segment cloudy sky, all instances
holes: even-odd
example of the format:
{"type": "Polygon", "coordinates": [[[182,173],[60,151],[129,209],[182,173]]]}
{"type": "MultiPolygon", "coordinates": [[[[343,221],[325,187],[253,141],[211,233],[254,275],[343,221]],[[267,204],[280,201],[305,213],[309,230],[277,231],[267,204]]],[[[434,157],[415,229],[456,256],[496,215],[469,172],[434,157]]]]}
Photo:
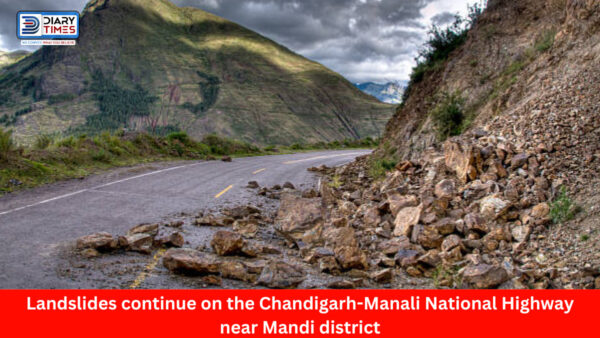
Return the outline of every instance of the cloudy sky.
{"type": "MultiPolygon", "coordinates": [[[[467,3],[473,3],[478,0],[173,0],[177,5],[198,7],[243,25],[264,35],[311,59],[315,60],[340,73],[353,82],[381,82],[406,80],[414,63],[418,48],[424,41],[428,27],[433,23],[444,24],[451,21],[454,13],[466,13],[467,3]]],[[[0,49],[7,50],[21,49],[20,42],[16,38],[15,29],[16,11],[21,10],[82,10],[88,0],[0,0],[0,49]]]]}

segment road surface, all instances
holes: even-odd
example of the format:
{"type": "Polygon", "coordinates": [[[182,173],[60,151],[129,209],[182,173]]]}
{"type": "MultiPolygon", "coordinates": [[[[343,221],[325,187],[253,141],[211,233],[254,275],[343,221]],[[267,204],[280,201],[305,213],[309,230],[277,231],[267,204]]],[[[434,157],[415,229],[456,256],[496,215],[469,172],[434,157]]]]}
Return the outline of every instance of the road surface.
{"type": "Polygon", "coordinates": [[[99,286],[88,283],[82,284],[76,280],[61,278],[57,272],[60,260],[59,248],[81,236],[101,231],[120,235],[137,224],[148,222],[158,222],[168,215],[197,211],[201,209],[218,209],[224,206],[238,205],[247,203],[256,197],[256,193],[245,188],[248,181],[255,180],[262,186],[271,186],[289,181],[298,187],[308,188],[316,183],[317,177],[305,169],[320,165],[337,166],[351,161],[356,157],[370,152],[363,150],[347,150],[343,151],[329,151],[284,155],[239,158],[230,163],[220,161],[179,163],[173,166],[141,173],[129,173],[125,176],[101,175],[81,180],[76,180],[0,197],[0,288],[93,288],[99,286]]]}

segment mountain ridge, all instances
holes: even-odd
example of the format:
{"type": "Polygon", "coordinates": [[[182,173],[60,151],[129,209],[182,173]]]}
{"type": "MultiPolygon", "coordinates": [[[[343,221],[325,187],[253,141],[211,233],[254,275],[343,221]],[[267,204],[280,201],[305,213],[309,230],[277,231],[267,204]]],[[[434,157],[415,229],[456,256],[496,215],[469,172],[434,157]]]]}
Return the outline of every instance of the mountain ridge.
{"type": "Polygon", "coordinates": [[[0,113],[7,115],[30,109],[29,113],[21,115],[13,127],[17,138],[30,139],[38,133],[61,132],[93,132],[103,126],[125,125],[131,129],[142,129],[154,124],[165,129],[181,128],[197,139],[210,132],[262,144],[286,144],[379,136],[392,112],[390,106],[380,103],[359,91],[349,82],[338,74],[313,61],[304,58],[284,47],[239,25],[198,9],[187,7],[179,8],[168,1],[158,0],[93,0],[86,5],[81,18],[81,35],[75,48],[45,47],[18,63],[8,67],[0,80],[0,90],[14,89],[22,94],[0,99],[0,113]],[[142,105],[125,102],[116,102],[123,97],[135,97],[142,105]]]}

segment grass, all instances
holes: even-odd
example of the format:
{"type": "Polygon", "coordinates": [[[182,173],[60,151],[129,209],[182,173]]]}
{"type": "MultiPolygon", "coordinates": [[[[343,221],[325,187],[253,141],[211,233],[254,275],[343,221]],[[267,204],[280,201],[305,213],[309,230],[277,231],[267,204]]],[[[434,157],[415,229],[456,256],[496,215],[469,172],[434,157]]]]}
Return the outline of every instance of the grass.
{"type": "Polygon", "coordinates": [[[556,34],[556,30],[546,30],[536,41],[534,47],[538,52],[543,52],[547,51],[553,47],[554,43],[556,34]]]}
{"type": "Polygon", "coordinates": [[[459,275],[457,267],[445,267],[442,265],[438,265],[432,274],[433,283],[436,288],[445,287],[451,288],[460,286],[462,284],[462,280],[459,275]]]}
{"type": "Polygon", "coordinates": [[[379,158],[377,159],[372,159],[369,163],[369,175],[373,178],[377,180],[385,177],[386,173],[391,170],[396,166],[397,162],[395,159],[389,158],[379,158]]]}
{"type": "MultiPolygon", "coordinates": [[[[174,132],[164,136],[152,135],[145,133],[111,133],[107,131],[91,136],[84,134],[78,136],[72,135],[58,140],[48,135],[39,135],[34,146],[29,148],[18,147],[12,139],[12,131],[0,129],[0,194],[38,186],[66,179],[82,177],[103,170],[115,167],[126,166],[150,162],[180,160],[198,160],[227,155],[236,157],[265,155],[296,152],[286,147],[262,149],[251,144],[215,135],[209,135],[197,142],[184,132],[174,132]]],[[[303,146],[301,151],[323,149],[344,149],[344,144],[357,145],[372,143],[336,141],[326,144],[303,146]]]]}
{"type": "Polygon", "coordinates": [[[550,215],[552,219],[555,224],[561,224],[568,221],[572,220],[575,216],[582,209],[576,205],[567,193],[566,189],[562,187],[558,195],[550,205],[550,215]]]}

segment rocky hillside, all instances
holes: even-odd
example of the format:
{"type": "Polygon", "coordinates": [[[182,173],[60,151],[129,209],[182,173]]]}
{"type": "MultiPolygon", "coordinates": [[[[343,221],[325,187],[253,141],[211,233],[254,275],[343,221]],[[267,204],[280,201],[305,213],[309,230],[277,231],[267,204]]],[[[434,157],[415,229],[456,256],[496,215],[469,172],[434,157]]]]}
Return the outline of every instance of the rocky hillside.
{"type": "Polygon", "coordinates": [[[401,103],[404,90],[406,84],[401,82],[390,82],[383,84],[375,83],[371,82],[362,83],[356,84],[356,87],[368,94],[378,99],[379,101],[392,104],[397,104],[401,103]]]}
{"type": "MultiPolygon", "coordinates": [[[[330,182],[321,193],[325,227],[349,227],[360,249],[363,268],[376,271],[382,267],[394,266],[396,277],[430,277],[438,287],[500,288],[600,288],[599,221],[600,150],[600,2],[580,0],[528,0],[524,1],[490,1],[487,10],[475,21],[464,42],[444,59],[428,66],[420,77],[413,77],[407,99],[389,123],[381,146],[373,156],[337,169],[323,169],[330,182]]],[[[316,242],[312,231],[304,233],[306,240],[316,242]]],[[[302,251],[309,252],[313,243],[309,243],[302,251]]],[[[340,264],[345,257],[336,257],[340,264]]]]}
{"type": "Polygon", "coordinates": [[[0,115],[8,115],[17,138],[27,140],[40,133],[67,132],[95,133],[99,130],[120,128],[164,130],[183,129],[196,139],[210,132],[263,144],[287,144],[379,136],[393,112],[392,108],[361,92],[340,75],[287,49],[243,27],[198,9],[177,7],[166,0],[93,0],[86,6],[81,19],[81,34],[76,47],[46,47],[3,71],[0,80],[0,115]]]}

